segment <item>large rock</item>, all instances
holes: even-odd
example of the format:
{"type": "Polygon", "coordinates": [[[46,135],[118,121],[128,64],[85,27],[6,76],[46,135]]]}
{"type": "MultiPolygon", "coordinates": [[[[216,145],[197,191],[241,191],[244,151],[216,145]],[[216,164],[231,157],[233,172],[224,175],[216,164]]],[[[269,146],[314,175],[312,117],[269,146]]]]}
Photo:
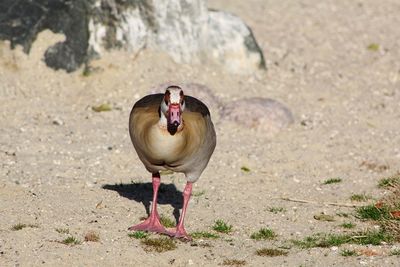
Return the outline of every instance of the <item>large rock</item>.
{"type": "Polygon", "coordinates": [[[45,29],[49,29],[57,33],[65,33],[66,40],[51,47],[45,52],[45,61],[50,67],[72,71],[76,69],[94,55],[100,55],[106,50],[112,48],[125,48],[135,53],[145,48],[166,51],[176,62],[193,63],[216,63],[224,66],[229,70],[235,72],[251,72],[260,68],[266,68],[263,55],[250,29],[237,17],[224,12],[214,11],[208,11],[205,0],[54,0],[0,0],[0,16],[1,20],[0,39],[7,39],[11,41],[12,46],[19,44],[24,47],[24,51],[28,53],[32,43],[39,32],[45,29]]]}

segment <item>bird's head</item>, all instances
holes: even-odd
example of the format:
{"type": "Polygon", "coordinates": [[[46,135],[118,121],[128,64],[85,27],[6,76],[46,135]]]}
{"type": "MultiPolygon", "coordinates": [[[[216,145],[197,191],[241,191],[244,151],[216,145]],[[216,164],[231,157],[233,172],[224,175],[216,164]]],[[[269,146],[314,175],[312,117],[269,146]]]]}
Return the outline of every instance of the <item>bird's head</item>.
{"type": "Polygon", "coordinates": [[[178,86],[170,86],[165,90],[164,98],[161,104],[161,111],[167,119],[167,129],[170,134],[173,135],[177,132],[178,128],[182,123],[182,113],[185,107],[184,94],[182,89],[178,86]]]}

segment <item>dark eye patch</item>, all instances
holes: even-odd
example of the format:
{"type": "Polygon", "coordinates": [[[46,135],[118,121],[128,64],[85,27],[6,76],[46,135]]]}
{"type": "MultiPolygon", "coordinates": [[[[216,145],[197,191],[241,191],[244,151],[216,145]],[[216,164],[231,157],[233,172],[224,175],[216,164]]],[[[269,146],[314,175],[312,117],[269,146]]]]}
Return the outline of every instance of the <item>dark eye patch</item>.
{"type": "Polygon", "coordinates": [[[171,94],[169,90],[167,89],[164,95],[164,100],[166,105],[168,105],[168,103],[170,100],[170,94],[171,94]]]}

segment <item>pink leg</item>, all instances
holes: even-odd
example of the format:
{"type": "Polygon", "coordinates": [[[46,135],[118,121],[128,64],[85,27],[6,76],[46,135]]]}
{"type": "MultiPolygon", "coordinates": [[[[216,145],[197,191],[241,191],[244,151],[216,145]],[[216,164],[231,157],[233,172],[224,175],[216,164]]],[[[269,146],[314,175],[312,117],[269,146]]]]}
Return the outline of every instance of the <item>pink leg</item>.
{"type": "Polygon", "coordinates": [[[185,217],[188,204],[191,195],[192,189],[192,183],[188,181],[183,192],[183,206],[182,211],[174,236],[178,238],[182,238],[187,240],[191,240],[191,238],[186,232],[184,226],[184,219],[185,217]]]}
{"type": "Polygon", "coordinates": [[[153,173],[152,179],[153,189],[153,199],[151,212],[149,217],[143,222],[137,225],[132,226],[128,228],[129,230],[142,231],[146,231],[159,233],[171,235],[171,233],[167,231],[164,227],[160,222],[159,216],[157,210],[157,201],[158,191],[160,184],[160,174],[158,173],[153,173]]]}

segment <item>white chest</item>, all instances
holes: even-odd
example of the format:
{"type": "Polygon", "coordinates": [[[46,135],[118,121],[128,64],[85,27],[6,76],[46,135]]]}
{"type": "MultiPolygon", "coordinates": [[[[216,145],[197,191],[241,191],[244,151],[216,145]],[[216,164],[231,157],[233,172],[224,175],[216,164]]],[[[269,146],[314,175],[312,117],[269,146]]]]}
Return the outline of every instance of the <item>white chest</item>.
{"type": "Polygon", "coordinates": [[[158,125],[154,125],[149,132],[148,145],[153,158],[167,162],[172,162],[180,158],[180,152],[185,142],[183,134],[179,132],[172,136],[167,130],[161,129],[158,125]]]}

